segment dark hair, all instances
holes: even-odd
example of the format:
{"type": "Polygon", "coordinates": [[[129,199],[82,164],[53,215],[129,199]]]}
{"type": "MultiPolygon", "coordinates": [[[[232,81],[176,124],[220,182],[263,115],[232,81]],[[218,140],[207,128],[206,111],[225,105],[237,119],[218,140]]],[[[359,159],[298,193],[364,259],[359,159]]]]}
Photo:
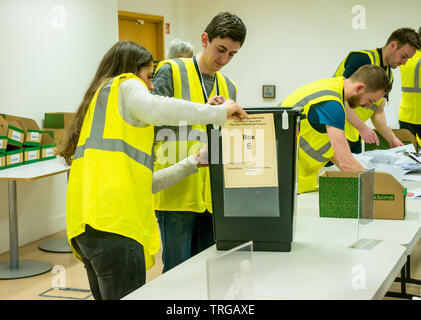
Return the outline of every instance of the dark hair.
{"type": "Polygon", "coordinates": [[[240,42],[241,46],[242,46],[245,40],[246,34],[246,28],[242,20],[236,15],[229,12],[221,12],[215,16],[208,25],[204,31],[208,34],[209,42],[211,42],[215,37],[225,38],[229,38],[236,42],[240,42]]]}
{"type": "Polygon", "coordinates": [[[419,27],[418,32],[419,37],[421,38],[421,27],[419,27]]]}
{"type": "Polygon", "coordinates": [[[151,53],[143,47],[131,41],[123,40],[114,44],[104,56],[101,61],[94,77],[88,88],[78,109],[75,116],[66,129],[66,138],[58,148],[57,154],[63,156],[67,163],[70,165],[72,157],[75,151],[79,139],[80,133],[86,113],[93,98],[96,92],[106,81],[124,73],[131,73],[136,74],[140,71],[142,67],[148,66],[154,61],[151,53]]]}
{"type": "Polygon", "coordinates": [[[359,68],[349,79],[353,82],[360,82],[366,85],[366,92],[375,92],[379,90],[384,90],[385,94],[389,93],[392,88],[392,84],[390,83],[390,79],[385,70],[378,66],[374,65],[364,65],[359,68]]]}
{"type": "Polygon", "coordinates": [[[414,48],[414,49],[419,50],[421,49],[421,40],[419,35],[414,29],[408,28],[401,28],[396,30],[392,33],[387,41],[386,45],[387,45],[393,41],[397,41],[398,43],[398,49],[406,44],[407,44],[414,48]]]}

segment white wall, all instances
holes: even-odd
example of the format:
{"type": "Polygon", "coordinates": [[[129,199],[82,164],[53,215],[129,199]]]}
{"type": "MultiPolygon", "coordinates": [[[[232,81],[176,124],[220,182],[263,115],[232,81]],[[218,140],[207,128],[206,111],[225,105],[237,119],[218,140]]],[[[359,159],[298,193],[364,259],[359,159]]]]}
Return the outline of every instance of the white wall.
{"type": "MultiPolygon", "coordinates": [[[[395,0],[303,0],[299,1],[273,0],[250,1],[244,0],[46,0],[0,0],[0,37],[3,41],[0,56],[2,75],[0,82],[0,113],[7,113],[34,118],[40,126],[44,112],[61,111],[75,111],[90,80],[102,56],[118,38],[118,10],[165,16],[165,22],[171,22],[171,35],[165,35],[166,44],[175,37],[190,41],[199,52],[200,48],[200,34],[214,15],[221,11],[230,11],[239,15],[246,24],[248,31],[246,41],[238,54],[222,71],[233,79],[239,87],[238,102],[245,106],[275,105],[296,88],[311,81],[331,76],[340,62],[350,50],[381,47],[393,30],[405,26],[418,28],[420,24],[421,0],[407,0],[399,2],[395,0]],[[66,7],[66,30],[51,30],[52,7],[57,4],[66,7]],[[354,16],[351,9],[356,5],[363,5],[366,9],[367,28],[363,30],[353,30],[351,23],[354,16]],[[275,84],[277,88],[277,99],[263,101],[260,88],[264,84],[275,84]]],[[[24,244],[65,229],[65,202],[66,174],[29,182],[18,183],[18,214],[20,245],[24,244]]],[[[9,250],[7,182],[0,181],[0,253],[9,250]]],[[[394,70],[395,82],[390,105],[386,112],[390,124],[396,127],[400,93],[400,83],[399,70],[394,70]]]]}
{"type": "MultiPolygon", "coordinates": [[[[41,127],[44,112],[66,111],[71,113],[76,110],[102,56],[118,39],[117,0],[0,0],[0,37],[2,42],[0,56],[2,76],[0,80],[0,113],[13,114],[35,119],[41,127]],[[51,9],[56,5],[63,5],[66,13],[66,29],[53,30],[51,23],[55,16],[51,9]]],[[[30,182],[17,182],[19,241],[20,246],[65,229],[65,209],[66,173],[30,182]]],[[[9,251],[8,214],[8,183],[0,180],[0,253],[9,251]]]]}
{"type": "MultiPolygon", "coordinates": [[[[315,80],[331,76],[350,50],[375,48],[383,46],[391,32],[400,27],[411,27],[417,30],[420,25],[421,0],[413,0],[398,1],[392,0],[343,0],[339,1],[331,0],[262,0],[258,1],[228,0],[199,1],[195,0],[185,0],[184,7],[181,11],[180,22],[181,37],[192,42],[198,49],[200,45],[200,35],[215,14],[221,11],[230,11],[240,16],[247,27],[247,35],[245,43],[237,55],[222,71],[236,82],[239,88],[238,102],[245,106],[255,106],[276,105],[291,92],[302,85],[315,80]],[[354,16],[351,9],[356,5],[363,5],[366,9],[366,30],[354,30],[351,23],[354,16]],[[276,99],[263,100],[261,92],[263,84],[276,84],[276,99]]],[[[390,96],[390,107],[386,108],[386,115],[391,126],[397,126],[397,117],[400,100],[400,80],[399,69],[394,69],[395,80],[394,88],[390,96]]]]}

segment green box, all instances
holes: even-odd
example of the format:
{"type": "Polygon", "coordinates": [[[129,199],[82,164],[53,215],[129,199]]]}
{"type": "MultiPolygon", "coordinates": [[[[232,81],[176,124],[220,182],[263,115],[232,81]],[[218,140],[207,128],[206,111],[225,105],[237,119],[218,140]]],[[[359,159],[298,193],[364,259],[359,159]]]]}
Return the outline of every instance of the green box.
{"type": "Polygon", "coordinates": [[[42,145],[41,148],[41,161],[53,159],[57,158],[56,157],[55,150],[56,152],[56,144],[54,143],[55,144],[50,144],[42,145]]]}
{"type": "Polygon", "coordinates": [[[358,177],[330,177],[321,175],[319,178],[319,186],[320,190],[319,197],[319,203],[320,217],[349,218],[358,218],[358,177]]]}
{"type": "Polygon", "coordinates": [[[25,144],[27,146],[34,146],[39,147],[41,143],[40,144],[42,133],[44,132],[41,130],[36,130],[28,129],[26,133],[25,144]],[[28,139],[32,137],[34,139],[28,139]],[[34,141],[38,139],[40,141],[34,141]],[[39,138],[35,138],[38,136],[39,136],[39,138]]]}
{"type": "MultiPolygon", "coordinates": [[[[359,183],[358,178],[359,172],[331,171],[325,171],[319,177],[319,213],[320,217],[338,218],[358,218],[358,187],[359,183]]],[[[392,175],[382,172],[375,172],[374,179],[374,195],[373,193],[374,215],[374,219],[385,219],[404,220],[406,215],[406,196],[407,190],[392,175]]]]}
{"type": "Polygon", "coordinates": [[[25,131],[23,129],[16,127],[12,125],[9,125],[8,130],[8,144],[15,146],[17,146],[22,147],[23,145],[25,131]]]}
{"type": "Polygon", "coordinates": [[[41,160],[40,157],[40,148],[38,147],[25,147],[24,150],[24,164],[26,164],[38,162],[41,160]]]}
{"type": "Polygon", "coordinates": [[[23,165],[23,149],[18,149],[14,150],[11,150],[6,152],[6,167],[8,168],[15,167],[23,165]]]}
{"type": "Polygon", "coordinates": [[[6,153],[0,153],[0,170],[2,170],[6,168],[6,153]]]}
{"type": "Polygon", "coordinates": [[[8,137],[6,136],[0,136],[0,153],[5,153],[7,146],[8,141],[8,137]]]}

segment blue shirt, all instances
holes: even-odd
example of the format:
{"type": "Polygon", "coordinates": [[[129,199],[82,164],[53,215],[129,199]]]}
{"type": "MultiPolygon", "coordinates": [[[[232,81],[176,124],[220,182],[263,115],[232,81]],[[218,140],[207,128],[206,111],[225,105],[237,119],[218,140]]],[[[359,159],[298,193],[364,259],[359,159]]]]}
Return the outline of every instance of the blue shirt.
{"type": "Polygon", "coordinates": [[[339,102],[335,101],[325,101],[311,106],[307,116],[309,122],[312,127],[317,131],[321,133],[326,133],[326,125],[328,125],[339,129],[344,130],[345,126],[345,114],[344,110],[342,106],[339,102]]]}

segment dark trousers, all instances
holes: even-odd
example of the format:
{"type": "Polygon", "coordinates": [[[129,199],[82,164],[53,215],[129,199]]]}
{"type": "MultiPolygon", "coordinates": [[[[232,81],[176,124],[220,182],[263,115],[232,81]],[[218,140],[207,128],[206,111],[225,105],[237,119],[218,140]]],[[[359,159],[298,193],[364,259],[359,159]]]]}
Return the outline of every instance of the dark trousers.
{"type": "Polygon", "coordinates": [[[355,142],[347,140],[352,153],[358,154],[362,152],[362,146],[361,137],[360,135],[358,141],[355,142]]]}
{"type": "Polygon", "coordinates": [[[156,214],[160,228],[162,244],[162,251],[163,273],[185,261],[196,254],[206,249],[214,244],[212,214],[207,211],[203,213],[171,211],[156,211],[156,214]]]}
{"type": "Polygon", "coordinates": [[[73,247],[82,259],[86,270],[91,291],[96,300],[115,300],[120,299],[131,292],[145,284],[146,278],[146,272],[143,246],[134,240],[114,233],[105,232],[94,229],[87,225],[84,233],[72,239],[73,247]]]}
{"type": "Polygon", "coordinates": [[[408,129],[415,137],[417,134],[420,139],[421,137],[421,125],[419,124],[415,124],[399,121],[400,129],[408,129]]]}

